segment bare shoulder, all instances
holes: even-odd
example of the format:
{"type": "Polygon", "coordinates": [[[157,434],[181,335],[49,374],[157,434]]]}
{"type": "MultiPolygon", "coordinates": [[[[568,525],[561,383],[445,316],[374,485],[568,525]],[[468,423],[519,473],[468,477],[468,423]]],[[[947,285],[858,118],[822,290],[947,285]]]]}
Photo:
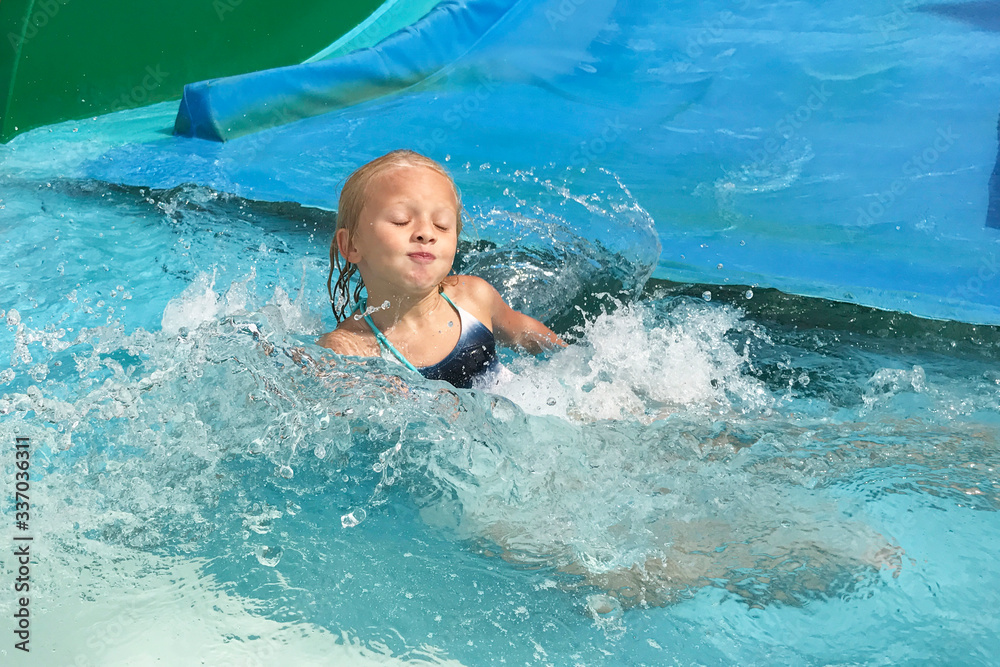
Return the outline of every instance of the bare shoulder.
{"type": "Polygon", "coordinates": [[[458,305],[469,312],[492,330],[492,319],[498,302],[503,302],[496,289],[487,281],[476,276],[466,275],[454,275],[445,280],[445,293],[458,305]]]}
{"type": "Polygon", "coordinates": [[[493,286],[483,279],[473,276],[460,275],[450,277],[445,284],[445,292],[465,309],[490,328],[499,342],[510,347],[521,347],[534,354],[544,350],[556,347],[565,347],[566,343],[541,322],[528,315],[512,309],[493,286]]]}
{"type": "Polygon", "coordinates": [[[491,308],[494,301],[499,295],[496,289],[488,282],[480,277],[469,275],[455,275],[448,278],[445,284],[445,290],[450,296],[471,302],[481,307],[491,308]]]}
{"type": "Polygon", "coordinates": [[[364,323],[349,318],[340,323],[336,329],[323,335],[317,340],[317,344],[327,348],[339,354],[351,356],[362,356],[366,357],[379,356],[380,351],[375,337],[364,323]]]}

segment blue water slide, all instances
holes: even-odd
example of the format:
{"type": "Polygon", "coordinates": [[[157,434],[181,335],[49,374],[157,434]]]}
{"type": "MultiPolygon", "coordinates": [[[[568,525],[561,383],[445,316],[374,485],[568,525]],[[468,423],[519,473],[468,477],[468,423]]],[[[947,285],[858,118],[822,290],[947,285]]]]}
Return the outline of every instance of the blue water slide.
{"type": "Polygon", "coordinates": [[[989,23],[996,10],[955,2],[944,9],[901,5],[893,0],[775,3],[724,0],[666,5],[648,0],[449,0],[360,50],[339,43],[303,65],[187,85],[182,105],[139,111],[80,131],[124,133],[128,118],[147,118],[150,129],[113,142],[69,171],[88,179],[167,188],[188,182],[254,199],[335,209],[343,180],[361,163],[395,148],[410,147],[441,161],[452,171],[483,238],[500,243],[544,242],[565,249],[566,260],[598,247],[619,258],[637,282],[653,277],[682,282],[773,287],[787,292],[966,322],[1000,323],[1000,231],[997,227],[997,66],[1000,61],[1000,36],[989,23]]]}
{"type": "Polygon", "coordinates": [[[461,57],[515,4],[517,0],[477,0],[473,2],[449,0],[438,5],[423,19],[391,35],[373,47],[360,49],[342,57],[195,83],[185,86],[174,129],[177,135],[224,141],[267,128],[354,105],[413,85],[461,57]]]}

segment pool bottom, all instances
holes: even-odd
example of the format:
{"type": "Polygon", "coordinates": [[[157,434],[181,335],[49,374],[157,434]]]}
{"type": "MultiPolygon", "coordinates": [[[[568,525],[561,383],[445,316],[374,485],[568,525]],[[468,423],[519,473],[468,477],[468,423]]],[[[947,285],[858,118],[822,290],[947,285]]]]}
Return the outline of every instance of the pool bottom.
{"type": "Polygon", "coordinates": [[[255,601],[232,595],[206,571],[206,559],[159,556],[140,550],[65,535],[34,540],[34,573],[47,584],[32,595],[32,620],[28,655],[7,645],[1,653],[6,664],[121,667],[174,666],[204,664],[216,667],[249,667],[279,664],[405,667],[412,664],[461,665],[426,643],[413,649],[408,659],[395,658],[389,649],[377,641],[364,642],[349,631],[334,632],[308,623],[278,623],[254,612],[255,601]]]}

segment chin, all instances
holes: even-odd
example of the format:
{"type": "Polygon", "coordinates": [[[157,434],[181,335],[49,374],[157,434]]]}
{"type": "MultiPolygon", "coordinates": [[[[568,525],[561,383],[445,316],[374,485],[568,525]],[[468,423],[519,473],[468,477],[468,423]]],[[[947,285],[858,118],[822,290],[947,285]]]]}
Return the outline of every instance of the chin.
{"type": "Polygon", "coordinates": [[[447,277],[448,272],[435,271],[437,272],[421,272],[415,275],[411,275],[409,282],[415,287],[425,288],[436,287],[447,277]]]}
{"type": "Polygon", "coordinates": [[[405,286],[406,289],[413,294],[417,295],[436,291],[444,276],[439,279],[416,279],[408,281],[405,286]]]}

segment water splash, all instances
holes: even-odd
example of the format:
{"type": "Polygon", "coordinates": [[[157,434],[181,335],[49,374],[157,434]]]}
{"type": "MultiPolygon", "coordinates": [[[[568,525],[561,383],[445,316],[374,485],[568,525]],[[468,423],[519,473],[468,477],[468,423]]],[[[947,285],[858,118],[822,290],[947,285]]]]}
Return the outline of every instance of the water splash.
{"type": "Polygon", "coordinates": [[[363,313],[358,311],[352,318],[359,321],[375,313],[388,309],[390,306],[390,302],[386,300],[377,306],[368,306],[363,313]]]}
{"type": "Polygon", "coordinates": [[[580,343],[555,355],[551,361],[521,361],[513,365],[517,377],[497,388],[497,392],[519,403],[534,414],[551,414],[575,420],[636,419],[646,423],[667,417],[675,409],[766,414],[775,401],[764,385],[747,372],[752,369],[746,337],[767,343],[768,338],[753,325],[742,321],[738,311],[726,308],[701,307],[694,302],[679,302],[659,311],[648,306],[632,306],[600,315],[584,325],[580,343]]]}

